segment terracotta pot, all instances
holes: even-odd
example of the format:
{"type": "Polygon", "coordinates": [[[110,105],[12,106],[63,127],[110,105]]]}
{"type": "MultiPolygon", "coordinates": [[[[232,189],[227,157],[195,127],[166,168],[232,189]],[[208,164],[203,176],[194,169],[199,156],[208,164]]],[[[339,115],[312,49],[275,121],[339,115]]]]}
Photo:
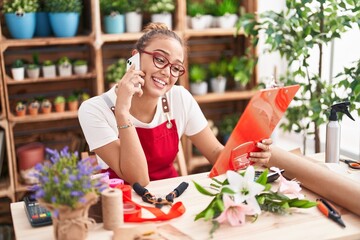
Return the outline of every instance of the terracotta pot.
{"type": "Polygon", "coordinates": [[[46,106],[48,107],[43,107],[41,108],[42,112],[42,113],[47,114],[51,113],[51,111],[52,107],[50,106],[46,106]]]}
{"type": "Polygon", "coordinates": [[[17,110],[16,111],[16,115],[19,116],[25,116],[26,114],[26,107],[25,109],[17,110]]]}
{"type": "Polygon", "coordinates": [[[70,111],[77,111],[78,109],[78,105],[79,105],[78,101],[74,101],[72,102],[68,102],[68,107],[70,111]]]}
{"type": "Polygon", "coordinates": [[[56,112],[64,112],[65,110],[65,103],[57,103],[56,105],[55,103],[55,108],[56,112]]]}
{"type": "Polygon", "coordinates": [[[33,142],[35,143],[30,143],[17,148],[16,150],[18,161],[18,169],[21,170],[25,170],[29,169],[33,167],[38,163],[44,161],[45,155],[45,148],[44,144],[37,142],[33,142]]]}
{"type": "Polygon", "coordinates": [[[30,107],[28,108],[29,110],[29,114],[33,116],[36,115],[38,115],[39,109],[40,108],[34,108],[30,107]]]}

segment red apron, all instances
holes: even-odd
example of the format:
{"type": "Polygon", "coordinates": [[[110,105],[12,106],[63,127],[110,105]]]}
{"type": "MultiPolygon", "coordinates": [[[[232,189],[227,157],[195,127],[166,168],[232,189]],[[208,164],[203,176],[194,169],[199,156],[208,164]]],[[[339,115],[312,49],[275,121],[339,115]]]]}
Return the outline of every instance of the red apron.
{"type": "MultiPolygon", "coordinates": [[[[178,176],[178,174],[173,164],[177,154],[178,150],[179,139],[176,124],[174,119],[170,120],[168,113],[169,111],[166,98],[164,97],[162,98],[163,106],[163,110],[166,115],[168,120],[156,127],[152,128],[144,128],[136,127],[136,130],[148,163],[148,170],[149,176],[151,181],[156,180],[170,178],[178,176]]],[[[111,178],[119,178],[117,175],[112,169],[108,168],[109,176],[111,178]]]]}

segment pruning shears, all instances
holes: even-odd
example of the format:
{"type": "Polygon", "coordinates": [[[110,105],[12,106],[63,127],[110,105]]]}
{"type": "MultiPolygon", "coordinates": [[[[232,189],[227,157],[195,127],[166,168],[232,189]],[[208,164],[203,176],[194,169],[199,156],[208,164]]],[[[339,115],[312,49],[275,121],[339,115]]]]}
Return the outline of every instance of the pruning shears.
{"type": "Polygon", "coordinates": [[[352,160],[346,159],[340,159],[340,161],[341,161],[348,165],[349,167],[350,168],[358,170],[360,170],[360,162],[352,160]]]}

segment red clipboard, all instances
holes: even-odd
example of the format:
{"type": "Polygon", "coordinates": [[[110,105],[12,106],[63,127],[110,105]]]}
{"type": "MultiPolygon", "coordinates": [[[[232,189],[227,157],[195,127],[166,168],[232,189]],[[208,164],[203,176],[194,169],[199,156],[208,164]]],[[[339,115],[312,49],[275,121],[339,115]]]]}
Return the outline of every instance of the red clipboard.
{"type": "Polygon", "coordinates": [[[256,142],[269,138],[277,125],[300,87],[299,85],[291,85],[293,86],[277,87],[278,88],[265,89],[258,91],[250,100],[229,138],[224,148],[210,172],[209,177],[214,177],[224,173],[228,170],[235,170],[250,164],[250,162],[246,162],[249,152],[260,151],[256,146],[256,142]]]}

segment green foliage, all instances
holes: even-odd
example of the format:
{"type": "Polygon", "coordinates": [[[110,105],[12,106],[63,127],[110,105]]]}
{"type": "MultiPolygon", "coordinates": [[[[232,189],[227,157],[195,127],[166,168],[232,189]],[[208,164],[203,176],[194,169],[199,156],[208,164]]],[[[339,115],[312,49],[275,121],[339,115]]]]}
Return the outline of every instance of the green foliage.
{"type": "Polygon", "coordinates": [[[54,65],[54,62],[50,60],[45,60],[42,65],[45,66],[50,66],[54,65]]]}
{"type": "MultiPolygon", "coordinates": [[[[288,121],[280,126],[285,130],[298,132],[303,134],[305,138],[308,136],[315,136],[315,152],[320,151],[319,126],[327,122],[329,106],[337,102],[347,100],[352,100],[350,109],[357,109],[360,114],[359,106],[355,107],[354,105],[358,98],[359,81],[345,69],[342,76],[345,81],[331,85],[321,76],[323,57],[322,52],[323,46],[327,45],[334,39],[341,38],[341,34],[352,28],[352,24],[356,24],[360,27],[360,1],[336,0],[286,0],[287,9],[280,12],[269,11],[265,12],[259,16],[252,14],[243,14],[240,19],[237,26],[239,31],[241,28],[247,36],[252,36],[252,44],[256,47],[258,40],[258,32],[264,33],[266,50],[268,52],[277,52],[288,61],[290,70],[286,75],[281,78],[286,85],[291,84],[299,84],[301,87],[292,107],[289,108],[285,114],[288,121]],[[314,59],[316,54],[319,61],[319,66],[316,73],[309,72],[310,58],[314,59]],[[314,54],[314,49],[320,50],[314,54]],[[337,89],[342,88],[341,94],[337,89]],[[345,83],[350,80],[351,82],[345,83]]],[[[354,67],[353,71],[357,72],[354,67]]]]}
{"type": "Polygon", "coordinates": [[[146,10],[150,13],[152,14],[157,13],[170,13],[174,11],[175,9],[175,4],[174,0],[148,0],[146,4],[146,10]]]}
{"type": "Polygon", "coordinates": [[[70,59],[68,57],[64,56],[60,58],[59,58],[57,62],[58,65],[70,65],[71,63],[70,59]]]}
{"type": "Polygon", "coordinates": [[[24,67],[24,61],[20,59],[16,59],[12,64],[12,68],[20,68],[24,67]]]}
{"type": "Polygon", "coordinates": [[[46,0],[44,3],[44,9],[45,11],[54,13],[61,12],[72,12],[81,13],[83,7],[82,2],[82,0],[46,0]]]}
{"type": "Polygon", "coordinates": [[[201,16],[206,14],[206,10],[203,5],[202,3],[193,1],[188,1],[187,6],[187,15],[191,17],[196,17],[201,16]]]}
{"type": "Polygon", "coordinates": [[[108,66],[106,70],[105,77],[106,81],[115,83],[116,82],[117,82],[123,77],[126,72],[126,60],[122,58],[119,59],[114,63],[108,66]]]}
{"type": "Polygon", "coordinates": [[[222,0],[218,5],[216,13],[217,16],[223,16],[227,14],[237,14],[239,9],[239,5],[240,5],[238,1],[236,0],[222,0]]]}
{"type": "Polygon", "coordinates": [[[73,63],[74,66],[80,66],[87,65],[87,61],[82,59],[77,59],[79,60],[75,60],[73,63]]]}
{"type": "Polygon", "coordinates": [[[65,97],[61,95],[58,95],[54,100],[54,104],[56,104],[65,103],[66,101],[65,97]]]}
{"type": "Polygon", "coordinates": [[[228,65],[228,71],[235,81],[240,83],[244,86],[248,83],[249,83],[251,79],[253,74],[254,68],[257,62],[257,58],[254,57],[256,56],[241,55],[243,56],[233,56],[231,60],[228,65]]]}
{"type": "Polygon", "coordinates": [[[207,74],[206,69],[202,66],[198,64],[191,64],[189,74],[190,82],[194,83],[198,83],[206,81],[206,76],[207,74]]]}
{"type": "Polygon", "coordinates": [[[211,76],[216,78],[217,77],[221,76],[226,77],[226,76],[228,72],[228,62],[227,60],[223,58],[218,62],[211,62],[209,65],[209,71],[211,76]]]}
{"type": "Polygon", "coordinates": [[[74,102],[79,100],[79,98],[77,94],[71,94],[67,97],[66,101],[69,102],[74,102]]]}
{"type": "Polygon", "coordinates": [[[132,11],[138,12],[142,12],[144,9],[144,1],[142,0],[132,0],[127,3],[129,4],[128,11],[130,12],[134,12],[132,11]]]}
{"type": "Polygon", "coordinates": [[[31,64],[27,64],[27,69],[38,69],[39,67],[39,65],[32,63],[31,64]]]}
{"type": "Polygon", "coordinates": [[[4,0],[2,12],[5,13],[26,13],[35,12],[37,11],[39,7],[39,3],[38,0],[4,0]]]}
{"type": "Polygon", "coordinates": [[[129,11],[130,11],[130,6],[134,7],[136,1],[133,3],[132,1],[122,0],[100,0],[100,8],[102,13],[107,16],[112,14],[115,13],[123,14],[129,11]]]}

